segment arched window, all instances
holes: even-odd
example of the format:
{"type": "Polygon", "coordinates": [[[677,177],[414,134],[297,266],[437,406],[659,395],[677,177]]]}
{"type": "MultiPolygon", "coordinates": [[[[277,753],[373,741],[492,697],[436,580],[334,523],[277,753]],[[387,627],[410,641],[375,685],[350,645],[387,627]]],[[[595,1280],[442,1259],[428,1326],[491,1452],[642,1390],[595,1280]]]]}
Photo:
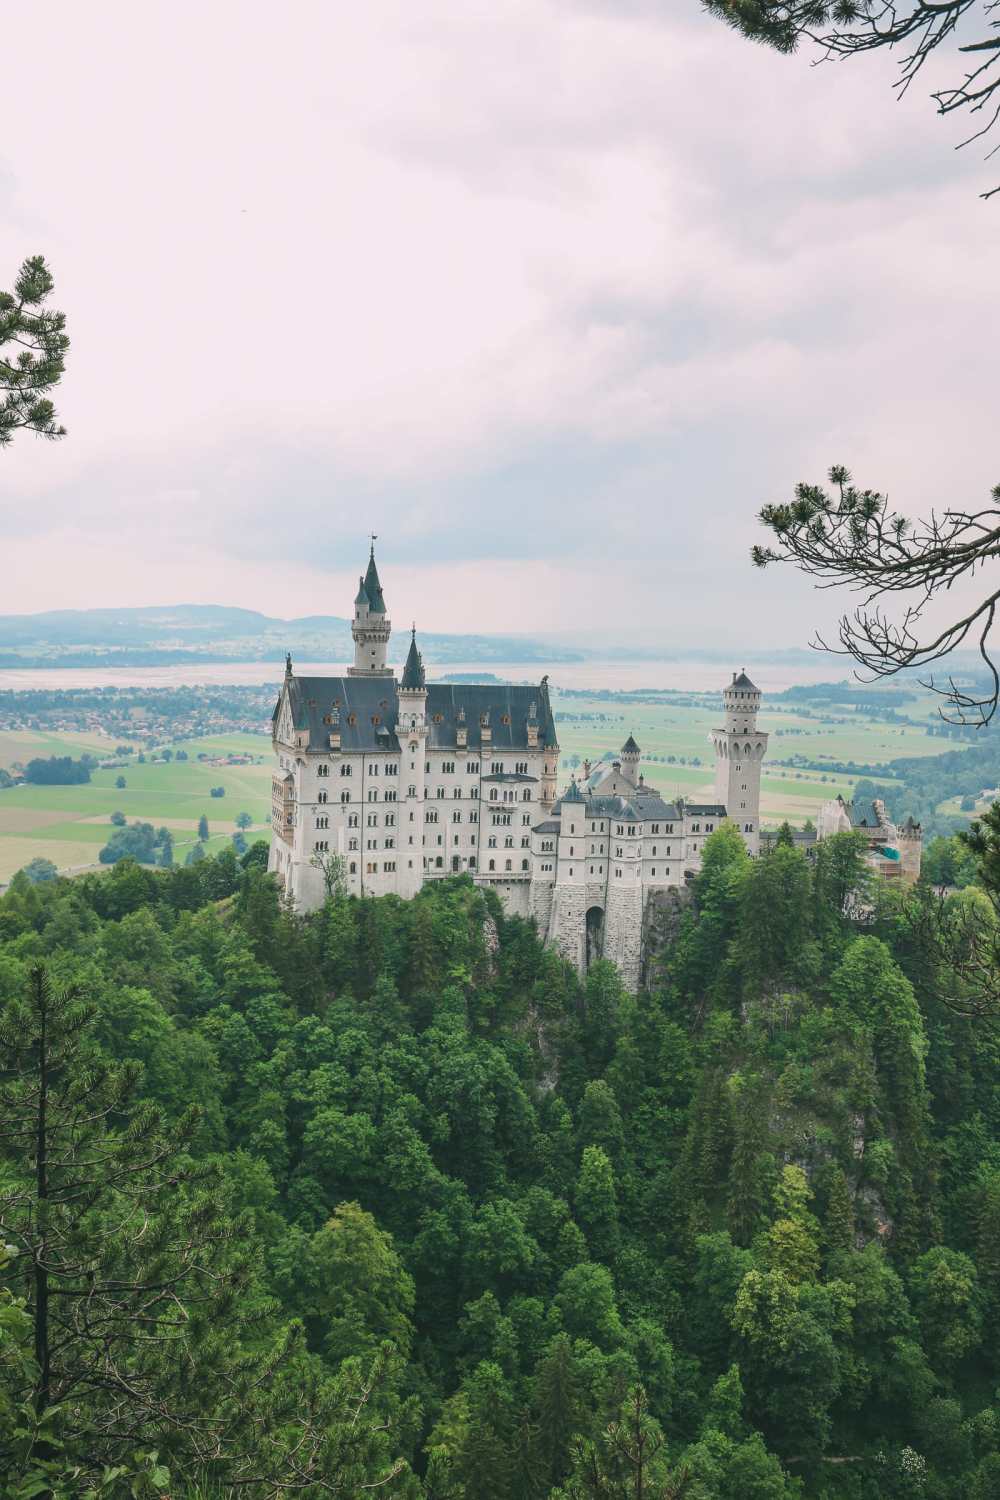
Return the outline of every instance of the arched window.
{"type": "Polygon", "coordinates": [[[509,872],[512,871],[512,862],[509,858],[505,862],[505,871],[509,872]]]}
{"type": "Polygon", "coordinates": [[[488,866],[490,872],[495,871],[496,865],[494,859],[490,859],[488,866]]]}
{"type": "Polygon", "coordinates": [[[529,867],[529,863],[528,859],[522,859],[521,866],[522,871],[528,871],[529,867]]]}
{"type": "Polygon", "coordinates": [[[357,864],[355,861],[351,861],[349,868],[350,875],[355,875],[357,872],[357,864]]]}

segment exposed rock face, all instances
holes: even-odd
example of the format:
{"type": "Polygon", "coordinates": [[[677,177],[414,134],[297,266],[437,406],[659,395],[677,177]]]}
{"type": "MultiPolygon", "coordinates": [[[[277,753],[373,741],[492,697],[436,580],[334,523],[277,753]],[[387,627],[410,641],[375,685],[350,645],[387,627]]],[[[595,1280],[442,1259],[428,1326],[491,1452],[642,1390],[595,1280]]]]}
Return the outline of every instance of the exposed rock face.
{"type": "Polygon", "coordinates": [[[683,914],[692,904],[692,894],[687,886],[650,892],[643,915],[639,985],[648,990],[655,989],[662,980],[666,957],[676,939],[683,914]]]}

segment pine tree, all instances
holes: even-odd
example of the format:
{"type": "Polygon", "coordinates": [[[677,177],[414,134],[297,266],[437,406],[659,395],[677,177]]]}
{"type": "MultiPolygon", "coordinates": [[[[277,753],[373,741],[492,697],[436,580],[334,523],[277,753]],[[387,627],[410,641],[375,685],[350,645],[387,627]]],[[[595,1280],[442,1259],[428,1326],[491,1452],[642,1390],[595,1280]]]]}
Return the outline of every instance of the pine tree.
{"type": "Polygon", "coordinates": [[[765,1141],[764,1098],[759,1084],[744,1082],[737,1095],[736,1109],[735,1138],[729,1177],[728,1216],[731,1232],[737,1244],[747,1246],[762,1223],[767,1196],[762,1169],[762,1158],[765,1141]]]}
{"type": "Polygon", "coordinates": [[[620,1238],[613,1168],[605,1152],[598,1146],[585,1147],[575,1190],[575,1202],[577,1217],[586,1234],[592,1253],[603,1259],[610,1259],[617,1253],[620,1238]]]}
{"type": "Polygon", "coordinates": [[[78,1467],[81,1494],[87,1477],[132,1458],[146,1444],[167,1452],[171,1467],[195,1479],[206,1472],[244,1488],[252,1472],[277,1489],[294,1469],[311,1481],[334,1473],[368,1480],[379,1467],[396,1473],[365,1414],[375,1406],[390,1356],[380,1353],[367,1371],[347,1368],[335,1382],[301,1351],[301,1330],[269,1331],[273,1307],[254,1280],[259,1255],[246,1220],[227,1220],[220,1211],[217,1168],[194,1163],[186,1151],[199,1122],[195,1108],[169,1130],[151,1105],[135,1103],[139,1066],[110,1064],[91,1039],[96,1010],[73,989],[57,991],[41,965],[32,969],[26,997],[3,1007],[0,1019],[0,1234],[10,1247],[7,1279],[24,1297],[35,1357],[18,1374],[11,1396],[23,1411],[33,1411],[38,1437],[10,1449],[0,1434],[0,1464],[9,1478],[55,1447],[78,1467]]]}
{"type": "Polygon", "coordinates": [[[27,429],[52,440],[65,436],[65,429],[57,423],[54,407],[47,393],[58,384],[64,371],[66,353],[69,347],[64,314],[44,309],[44,304],[55,284],[43,257],[33,256],[24,261],[17,275],[13,293],[0,292],[0,447],[10,443],[16,430],[27,429]],[[17,353],[8,358],[4,351],[8,345],[13,345],[17,353]]]}
{"type": "Polygon", "coordinates": [[[828,1247],[832,1250],[849,1250],[853,1247],[855,1234],[853,1202],[847,1178],[842,1168],[838,1166],[832,1177],[827,1207],[824,1219],[824,1236],[828,1247]]]}
{"type": "Polygon", "coordinates": [[[535,1370],[535,1407],[538,1415],[539,1443],[544,1470],[551,1486],[561,1483],[569,1468],[571,1443],[583,1426],[583,1410],[580,1374],[570,1338],[565,1334],[559,1334],[552,1341],[535,1370]]]}

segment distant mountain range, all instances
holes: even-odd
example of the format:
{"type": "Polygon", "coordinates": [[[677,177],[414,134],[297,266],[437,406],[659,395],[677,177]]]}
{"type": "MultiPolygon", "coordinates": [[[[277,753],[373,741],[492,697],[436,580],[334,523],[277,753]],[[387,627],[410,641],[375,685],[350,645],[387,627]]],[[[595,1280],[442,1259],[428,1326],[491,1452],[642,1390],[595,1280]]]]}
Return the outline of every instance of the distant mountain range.
{"type": "MultiPolygon", "coordinates": [[[[40,614],[0,616],[0,667],[17,667],[121,665],[125,666],[182,664],[194,658],[204,661],[280,661],[287,650],[307,660],[347,660],[354,654],[349,620],[334,616],[309,616],[286,621],[251,610],[214,605],[181,605],[158,607],[48,611],[40,614]]],[[[584,661],[594,653],[523,636],[464,635],[423,632],[419,641],[428,659],[441,666],[451,662],[560,663],[584,661]]],[[[390,661],[403,661],[409,633],[397,630],[390,648],[390,661]]]]}

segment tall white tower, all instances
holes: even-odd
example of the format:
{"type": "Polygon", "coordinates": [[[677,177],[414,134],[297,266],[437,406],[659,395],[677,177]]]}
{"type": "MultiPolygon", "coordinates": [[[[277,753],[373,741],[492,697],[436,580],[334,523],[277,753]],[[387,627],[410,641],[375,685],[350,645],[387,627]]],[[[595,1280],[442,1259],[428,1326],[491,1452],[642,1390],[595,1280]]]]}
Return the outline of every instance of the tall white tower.
{"type": "Polygon", "coordinates": [[[425,810],[426,754],[428,731],[426,712],[427,689],[422,656],[417,647],[414,627],[408,654],[399,683],[397,736],[400,748],[399,802],[398,861],[400,876],[397,887],[399,894],[405,897],[415,896],[423,884],[425,810]]]}
{"type": "Polygon", "coordinates": [[[725,726],[712,731],[709,737],[716,754],[715,792],[717,801],[725,805],[729,819],[740,829],[750,855],[759,854],[759,815],[761,770],[769,736],[757,728],[757,715],[760,705],[760,691],[744,672],[736,674],[724,690],[725,726]]]}
{"type": "Polygon", "coordinates": [[[360,581],[359,590],[355,600],[355,612],[352,624],[352,634],[355,644],[355,659],[353,667],[348,667],[348,676],[392,676],[392,669],[386,665],[387,648],[391,632],[391,622],[388,616],[374,557],[374,536],[367,572],[360,581]]]}

